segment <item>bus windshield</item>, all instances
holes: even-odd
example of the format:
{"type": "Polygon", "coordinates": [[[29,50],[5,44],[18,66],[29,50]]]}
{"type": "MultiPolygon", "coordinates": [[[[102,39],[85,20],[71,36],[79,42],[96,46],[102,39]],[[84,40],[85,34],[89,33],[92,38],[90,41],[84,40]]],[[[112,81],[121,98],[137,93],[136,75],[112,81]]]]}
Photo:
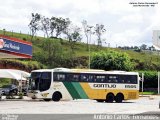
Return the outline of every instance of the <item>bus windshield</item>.
{"type": "Polygon", "coordinates": [[[49,89],[51,84],[51,72],[32,72],[31,74],[31,78],[29,84],[29,89],[32,90],[37,90],[44,91],[49,89]]]}

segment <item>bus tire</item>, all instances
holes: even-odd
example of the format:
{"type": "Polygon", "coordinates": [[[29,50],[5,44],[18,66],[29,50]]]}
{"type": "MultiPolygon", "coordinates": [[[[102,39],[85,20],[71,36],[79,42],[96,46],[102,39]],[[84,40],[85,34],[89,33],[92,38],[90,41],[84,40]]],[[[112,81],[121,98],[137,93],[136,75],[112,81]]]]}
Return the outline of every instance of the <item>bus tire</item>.
{"type": "Polygon", "coordinates": [[[45,101],[50,101],[52,99],[42,99],[45,101]]]}
{"type": "Polygon", "coordinates": [[[34,96],[31,97],[32,100],[35,100],[36,98],[35,94],[34,96]]]}
{"type": "Polygon", "coordinates": [[[59,92],[54,92],[52,96],[52,100],[56,102],[60,101],[61,97],[62,99],[62,94],[59,92]]]}
{"type": "Polygon", "coordinates": [[[112,93],[108,93],[110,94],[107,94],[106,98],[106,102],[111,103],[114,101],[114,94],[112,93]]]}
{"type": "Polygon", "coordinates": [[[118,93],[115,97],[115,101],[118,103],[122,103],[122,102],[124,99],[124,95],[122,93],[118,93]]]}
{"type": "Polygon", "coordinates": [[[99,102],[104,102],[104,100],[97,99],[96,101],[99,102]]]}

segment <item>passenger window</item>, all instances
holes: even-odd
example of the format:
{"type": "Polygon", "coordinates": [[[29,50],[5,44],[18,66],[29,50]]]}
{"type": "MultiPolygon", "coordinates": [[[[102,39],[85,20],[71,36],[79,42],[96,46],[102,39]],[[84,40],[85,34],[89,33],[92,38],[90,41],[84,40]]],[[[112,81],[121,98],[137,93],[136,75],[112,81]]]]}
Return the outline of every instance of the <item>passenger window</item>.
{"type": "Polygon", "coordinates": [[[82,82],[86,82],[87,81],[88,83],[89,80],[87,75],[83,74],[81,76],[81,80],[82,82]]]}
{"type": "Polygon", "coordinates": [[[137,82],[137,76],[135,75],[126,75],[125,78],[125,83],[134,84],[138,83],[137,82]]]}
{"type": "Polygon", "coordinates": [[[87,81],[91,82],[94,82],[95,78],[94,80],[94,75],[90,75],[88,76],[89,80],[87,81]]]}
{"type": "Polygon", "coordinates": [[[118,80],[116,79],[112,81],[115,83],[118,83],[118,80]]]}
{"type": "Polygon", "coordinates": [[[79,81],[79,75],[77,74],[73,74],[73,81],[79,81]]]}
{"type": "Polygon", "coordinates": [[[103,75],[97,75],[96,78],[96,82],[104,82],[105,80],[105,76],[103,75]]]}
{"type": "Polygon", "coordinates": [[[127,83],[131,83],[131,81],[129,80],[127,80],[127,83]]]}
{"type": "Polygon", "coordinates": [[[121,80],[121,83],[125,83],[125,80],[121,80]]]}
{"type": "Polygon", "coordinates": [[[108,78],[108,82],[111,83],[117,83],[118,81],[118,76],[114,75],[109,75],[108,78]]]}
{"type": "Polygon", "coordinates": [[[131,76],[131,83],[133,84],[137,84],[137,76],[135,75],[133,76],[131,76]]]}
{"type": "Polygon", "coordinates": [[[65,79],[65,74],[59,73],[55,74],[55,78],[54,76],[55,80],[56,81],[64,81],[65,79]]]}
{"type": "Polygon", "coordinates": [[[111,83],[111,80],[109,79],[106,81],[109,83],[111,83]]]}

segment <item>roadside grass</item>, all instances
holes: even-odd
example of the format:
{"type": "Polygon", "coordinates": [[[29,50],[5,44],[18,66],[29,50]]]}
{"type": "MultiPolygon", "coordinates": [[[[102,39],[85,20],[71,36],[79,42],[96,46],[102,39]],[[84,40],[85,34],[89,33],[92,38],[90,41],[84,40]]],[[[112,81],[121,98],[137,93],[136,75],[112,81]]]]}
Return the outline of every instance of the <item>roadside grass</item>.
{"type": "MultiPolygon", "coordinates": [[[[142,51],[143,52],[138,52],[131,50],[123,50],[118,48],[114,48],[100,47],[99,48],[95,45],[90,45],[90,54],[86,44],[81,42],[77,42],[74,47],[75,57],[88,56],[94,52],[97,52],[103,50],[107,50],[109,49],[114,50],[120,52],[124,52],[128,54],[131,58],[132,59],[139,60],[139,61],[144,63],[150,66],[150,65],[154,64],[155,65],[160,66],[160,62],[159,64],[160,59],[160,55],[156,54],[152,52],[148,52],[142,51]]],[[[38,54],[36,53],[41,53],[45,50],[42,49],[42,46],[45,40],[47,40],[48,39],[43,37],[37,36],[35,36],[32,41],[31,38],[31,36],[27,34],[20,33],[16,33],[11,31],[8,31],[0,30],[0,34],[12,37],[14,37],[27,41],[32,42],[33,46],[33,55],[38,54]]],[[[71,51],[70,44],[67,40],[58,38],[48,38],[50,39],[54,42],[56,41],[60,42],[60,43],[65,51],[71,51]]]]}
{"type": "Polygon", "coordinates": [[[4,85],[10,84],[11,83],[11,79],[7,78],[0,78],[0,88],[4,85]]]}
{"type": "Polygon", "coordinates": [[[154,95],[158,93],[152,92],[139,92],[140,95],[154,95]]]}

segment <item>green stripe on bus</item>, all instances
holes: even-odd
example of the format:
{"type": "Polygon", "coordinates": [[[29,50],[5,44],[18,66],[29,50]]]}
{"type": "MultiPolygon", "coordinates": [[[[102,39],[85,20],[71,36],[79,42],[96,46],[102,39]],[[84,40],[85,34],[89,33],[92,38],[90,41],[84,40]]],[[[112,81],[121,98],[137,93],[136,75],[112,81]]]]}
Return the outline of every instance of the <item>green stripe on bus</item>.
{"type": "Polygon", "coordinates": [[[79,82],[72,82],[72,84],[78,93],[82,100],[83,99],[88,99],[88,96],[87,95],[81,86],[79,82]]]}
{"type": "Polygon", "coordinates": [[[73,85],[71,83],[73,82],[63,82],[63,83],[68,91],[72,97],[72,98],[79,99],[80,97],[80,96],[73,85]]]}

